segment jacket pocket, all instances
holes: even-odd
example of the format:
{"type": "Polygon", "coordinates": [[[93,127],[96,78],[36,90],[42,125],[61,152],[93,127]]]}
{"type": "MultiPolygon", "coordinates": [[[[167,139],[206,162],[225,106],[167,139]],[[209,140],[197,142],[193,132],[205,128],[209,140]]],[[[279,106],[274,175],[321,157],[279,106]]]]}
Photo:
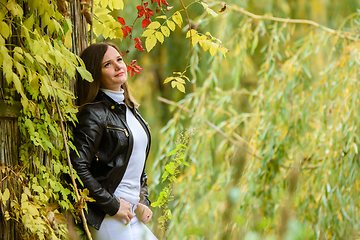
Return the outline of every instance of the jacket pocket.
{"type": "Polygon", "coordinates": [[[128,136],[129,138],[129,134],[127,130],[123,128],[112,126],[107,126],[107,129],[115,130],[124,132],[127,138],[128,136]]]}

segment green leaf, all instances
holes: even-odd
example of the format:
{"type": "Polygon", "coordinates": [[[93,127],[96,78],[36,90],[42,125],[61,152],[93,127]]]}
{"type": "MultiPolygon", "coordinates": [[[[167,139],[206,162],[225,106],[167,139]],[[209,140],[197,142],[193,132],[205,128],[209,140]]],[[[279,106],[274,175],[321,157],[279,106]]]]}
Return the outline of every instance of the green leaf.
{"type": "Polygon", "coordinates": [[[87,69],[82,66],[78,67],[80,66],[76,66],[76,70],[78,71],[82,78],[90,82],[94,81],[93,80],[91,73],[86,70],[87,69]]]}
{"type": "Polygon", "coordinates": [[[2,21],[0,24],[0,31],[1,35],[5,38],[8,38],[10,35],[10,31],[11,31],[7,23],[6,23],[2,21]]]}
{"type": "Polygon", "coordinates": [[[178,149],[176,149],[178,148],[174,149],[167,154],[166,156],[168,157],[172,155],[177,153],[178,149]]]}

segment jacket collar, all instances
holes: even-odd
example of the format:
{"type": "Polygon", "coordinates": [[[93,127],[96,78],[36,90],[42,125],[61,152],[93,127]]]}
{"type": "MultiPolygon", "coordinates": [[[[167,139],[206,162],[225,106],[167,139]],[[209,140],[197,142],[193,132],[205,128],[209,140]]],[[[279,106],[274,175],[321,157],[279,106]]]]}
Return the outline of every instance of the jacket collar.
{"type": "MultiPolygon", "coordinates": [[[[100,102],[104,105],[109,109],[113,110],[116,107],[124,111],[125,111],[126,108],[125,107],[123,104],[120,104],[116,102],[110,97],[102,91],[100,89],[94,101],[95,102],[100,102]]],[[[131,102],[129,107],[132,112],[134,111],[134,104],[131,102]]]]}

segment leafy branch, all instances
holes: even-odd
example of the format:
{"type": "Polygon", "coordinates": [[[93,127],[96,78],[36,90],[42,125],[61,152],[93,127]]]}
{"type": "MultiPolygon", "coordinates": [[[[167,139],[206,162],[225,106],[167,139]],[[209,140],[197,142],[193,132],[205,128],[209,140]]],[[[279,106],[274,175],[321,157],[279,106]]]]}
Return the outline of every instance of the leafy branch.
{"type": "MultiPolygon", "coordinates": [[[[270,16],[268,15],[257,15],[250,12],[234,4],[230,4],[232,5],[228,5],[228,8],[241,13],[253,19],[258,20],[268,20],[276,22],[286,23],[299,24],[303,24],[313,26],[317,28],[321,29],[332,35],[335,35],[341,37],[341,38],[351,40],[356,42],[359,41],[359,34],[354,32],[347,32],[339,30],[335,30],[322,25],[316,22],[311,20],[301,19],[288,19],[270,16]]],[[[356,13],[357,16],[360,13],[356,13]]],[[[350,16],[354,18],[354,15],[350,16]]]]}
{"type": "Polygon", "coordinates": [[[171,201],[173,196],[171,195],[174,184],[177,182],[177,176],[180,171],[179,168],[182,164],[188,166],[188,163],[184,159],[184,153],[187,148],[186,144],[187,145],[189,141],[189,132],[185,132],[185,136],[181,135],[175,148],[166,155],[166,157],[171,157],[169,156],[175,155],[169,163],[165,165],[165,170],[162,175],[162,182],[169,181],[168,185],[161,191],[157,201],[151,204],[152,207],[157,207],[162,208],[163,215],[159,217],[158,221],[161,225],[159,227],[163,232],[164,239],[168,239],[167,233],[168,229],[168,224],[172,217],[171,211],[168,207],[169,201],[171,201]]]}

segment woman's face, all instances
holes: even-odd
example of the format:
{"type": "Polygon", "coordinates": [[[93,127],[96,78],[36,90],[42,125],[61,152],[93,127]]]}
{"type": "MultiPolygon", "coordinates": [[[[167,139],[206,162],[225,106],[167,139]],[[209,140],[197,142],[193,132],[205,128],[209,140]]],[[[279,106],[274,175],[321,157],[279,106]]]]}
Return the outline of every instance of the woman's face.
{"type": "Polygon", "coordinates": [[[102,61],[101,78],[101,86],[102,88],[111,90],[120,91],[121,87],[121,85],[127,81],[127,68],[125,63],[124,63],[120,54],[116,49],[110,46],[108,46],[108,48],[104,56],[102,61]]]}

